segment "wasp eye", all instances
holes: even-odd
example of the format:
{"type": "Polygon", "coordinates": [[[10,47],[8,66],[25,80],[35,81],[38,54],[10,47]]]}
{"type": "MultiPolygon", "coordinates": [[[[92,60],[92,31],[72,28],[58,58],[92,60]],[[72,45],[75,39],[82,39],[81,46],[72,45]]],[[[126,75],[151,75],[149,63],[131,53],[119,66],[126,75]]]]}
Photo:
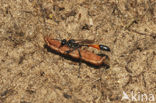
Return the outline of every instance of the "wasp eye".
{"type": "Polygon", "coordinates": [[[102,50],[106,51],[110,51],[110,48],[107,46],[103,45],[99,45],[99,48],[102,50]]]}
{"type": "Polygon", "coordinates": [[[61,41],[61,45],[65,45],[67,43],[66,39],[64,39],[61,41]]]}

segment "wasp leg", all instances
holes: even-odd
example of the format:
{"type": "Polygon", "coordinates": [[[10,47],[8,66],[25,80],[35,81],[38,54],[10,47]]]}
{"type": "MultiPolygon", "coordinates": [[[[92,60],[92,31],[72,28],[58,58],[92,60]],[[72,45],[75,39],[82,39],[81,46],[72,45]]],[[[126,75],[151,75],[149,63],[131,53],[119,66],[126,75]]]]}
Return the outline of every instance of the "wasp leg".
{"type": "Polygon", "coordinates": [[[79,48],[74,48],[71,50],[65,51],[65,53],[69,54],[70,53],[78,49],[79,48]]]}
{"type": "Polygon", "coordinates": [[[79,61],[79,65],[78,74],[78,78],[80,78],[80,72],[81,64],[82,60],[81,62],[81,57],[82,57],[79,49],[78,48],[79,57],[80,57],[79,61]]]}

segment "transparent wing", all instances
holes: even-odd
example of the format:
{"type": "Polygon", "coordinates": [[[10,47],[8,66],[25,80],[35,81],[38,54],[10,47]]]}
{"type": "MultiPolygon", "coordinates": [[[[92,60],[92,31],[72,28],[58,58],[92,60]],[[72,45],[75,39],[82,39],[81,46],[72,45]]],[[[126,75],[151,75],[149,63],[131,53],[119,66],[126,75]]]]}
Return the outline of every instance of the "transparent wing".
{"type": "Polygon", "coordinates": [[[83,44],[93,44],[94,42],[94,40],[84,39],[86,40],[80,39],[76,39],[76,41],[75,39],[76,43],[83,44]]]}

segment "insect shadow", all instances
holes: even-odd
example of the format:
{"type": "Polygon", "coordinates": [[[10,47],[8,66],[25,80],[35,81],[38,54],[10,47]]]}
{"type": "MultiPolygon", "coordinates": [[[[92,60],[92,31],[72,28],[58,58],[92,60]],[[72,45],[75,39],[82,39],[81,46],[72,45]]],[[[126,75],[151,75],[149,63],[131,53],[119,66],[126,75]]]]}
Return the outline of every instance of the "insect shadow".
{"type": "MultiPolygon", "coordinates": [[[[68,55],[65,55],[58,52],[52,49],[47,45],[45,43],[44,48],[48,50],[47,51],[60,56],[68,60],[75,61],[73,62],[82,62],[88,65],[88,66],[92,67],[96,69],[100,69],[102,67],[106,68],[104,69],[108,69],[111,67],[107,64],[103,63],[103,64],[99,66],[89,63],[86,61],[81,60],[81,61],[79,60],[81,59],[74,58],[68,55]]],[[[108,60],[108,56],[104,54],[96,54],[98,55],[102,57],[102,56],[106,56],[108,60]]]]}

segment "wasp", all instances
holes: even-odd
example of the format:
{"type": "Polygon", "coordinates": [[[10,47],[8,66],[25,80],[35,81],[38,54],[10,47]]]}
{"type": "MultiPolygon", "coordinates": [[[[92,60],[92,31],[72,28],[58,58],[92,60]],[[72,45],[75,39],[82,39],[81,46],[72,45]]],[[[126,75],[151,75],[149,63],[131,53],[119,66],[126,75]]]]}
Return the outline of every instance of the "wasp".
{"type": "Polygon", "coordinates": [[[60,47],[64,46],[65,45],[69,46],[67,47],[74,49],[70,51],[65,51],[68,53],[73,51],[74,50],[81,48],[83,46],[97,48],[95,49],[106,51],[110,51],[110,48],[108,46],[100,44],[90,44],[94,42],[93,40],[87,40],[89,39],[82,40],[68,39],[70,40],[63,39],[62,41],[61,39],[61,43],[60,47]],[[88,44],[85,44],[86,43],[88,44]]]}

